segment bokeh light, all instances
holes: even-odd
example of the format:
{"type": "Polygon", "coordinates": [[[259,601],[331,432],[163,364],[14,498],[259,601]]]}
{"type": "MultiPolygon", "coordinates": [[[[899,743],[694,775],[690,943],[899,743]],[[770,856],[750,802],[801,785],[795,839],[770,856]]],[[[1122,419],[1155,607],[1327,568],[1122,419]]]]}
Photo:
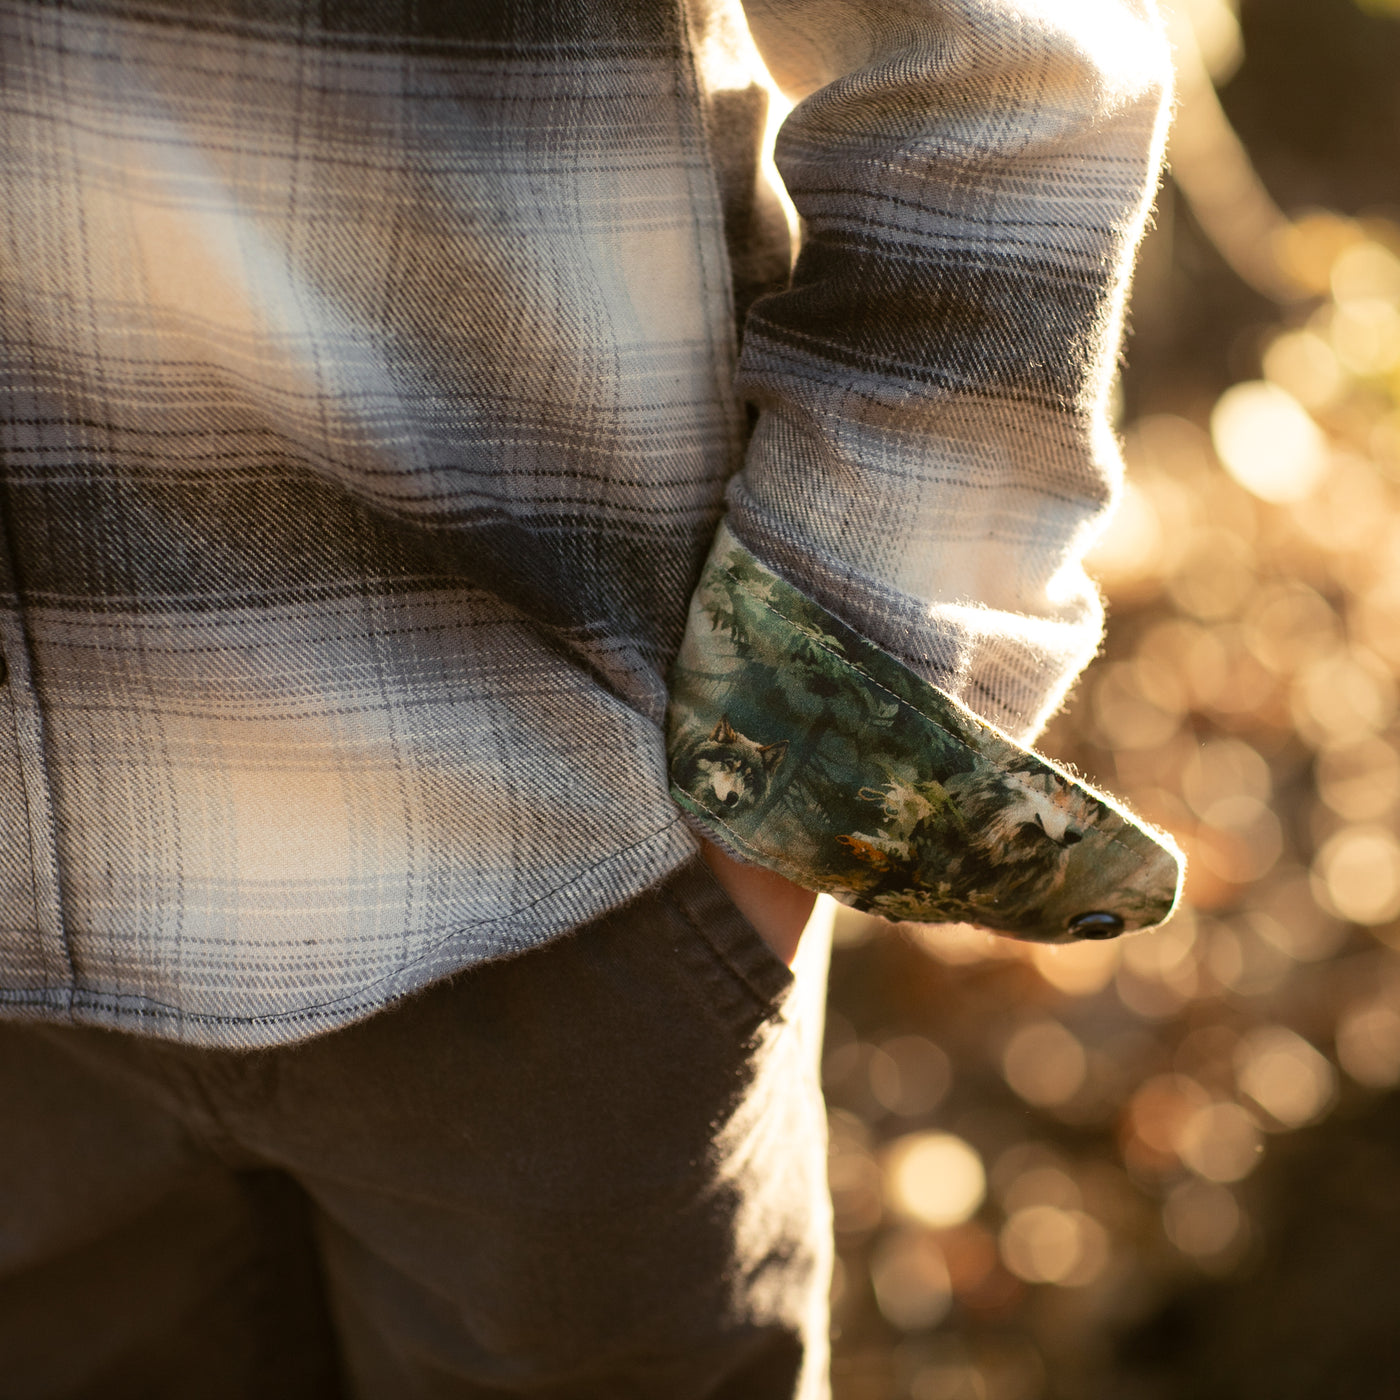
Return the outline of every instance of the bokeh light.
{"type": "Polygon", "coordinates": [[[1012,1088],[1026,1101],[1041,1106],[1060,1104],[1073,1097],[1084,1082],[1087,1062],[1083,1047],[1073,1034],[1056,1021],[1049,1019],[1019,1028],[1008,1042],[1002,1057],[1003,1072],[1012,1088]]]}
{"type": "Polygon", "coordinates": [[[1400,1009],[1386,1001],[1364,1000],[1351,1005],[1339,1019],[1336,1035],[1336,1048],[1340,1064],[1352,1078],[1363,1084],[1376,1088],[1388,1088],[1400,1082],[1400,1009]]]}
{"type": "MultiPolygon", "coordinates": [[[[1364,1227],[1340,1250],[1309,1194],[1334,1171],[1331,1202],[1385,1200],[1389,1145],[1354,1140],[1400,1085],[1400,214],[1289,209],[1256,252],[1274,263],[1276,301],[1186,306],[1181,291],[1210,258],[1240,258],[1239,245],[1209,247],[1169,203],[1188,188],[1180,181],[1159,213],[1163,235],[1144,252],[1129,359],[1147,367],[1124,391],[1126,482],[1089,559],[1109,603],[1108,641],[1040,747],[1116,793],[1175,837],[1189,857],[1185,904],[1165,928],[1110,943],[1027,947],[962,926],[888,930],[852,915],[836,962],[827,1076],[843,1291],[835,1400],[902,1400],[1188,1393],[1145,1367],[1131,1339],[1190,1355],[1224,1294],[1199,1292],[1201,1278],[1230,1293],[1241,1316],[1297,1238],[1324,1260],[1369,1248],[1364,1227]]],[[[1224,72],[1240,36],[1225,0],[1192,0],[1194,20],[1215,26],[1224,72]]],[[[1280,1280],[1284,1297],[1330,1286],[1309,1276],[1280,1280]]],[[[1356,1310],[1329,1297],[1334,1331],[1356,1310]]],[[[1274,21],[1256,4],[1254,30],[1274,21]]]]}
{"type": "Polygon", "coordinates": [[[1235,1061],[1240,1090],[1282,1125],[1294,1129],[1314,1120],[1330,1106],[1335,1088],[1335,1074],[1328,1060],[1299,1035],[1283,1025],[1269,1025],[1250,1032],[1237,1047],[1235,1061]]]}
{"type": "Polygon", "coordinates": [[[889,1038],[873,1051],[868,1068],[872,1092],[876,1100],[890,1112],[907,1117],[915,1117],[932,1111],[942,1100],[950,1088],[952,1073],[949,1057],[935,1044],[923,1036],[905,1035],[889,1038]]]}
{"type": "Polygon", "coordinates": [[[1217,1183],[1236,1182],[1248,1175],[1257,1164],[1262,1147],[1259,1131],[1251,1114],[1239,1104],[1228,1102],[1212,1102],[1195,1109],[1181,1124],[1177,1132],[1175,1145],[1183,1163],[1204,1179],[1217,1183]]]}
{"type": "Polygon", "coordinates": [[[1313,868],[1315,893],[1319,901],[1342,918],[1361,924],[1379,924],[1400,916],[1400,841],[1387,827],[1356,823],[1345,827],[1328,838],[1318,852],[1313,868]]]}
{"type": "Polygon", "coordinates": [[[1228,1188],[1205,1181],[1186,1181],[1173,1188],[1163,1203],[1163,1226],[1169,1240],[1185,1254],[1201,1260],[1215,1260],[1231,1251],[1238,1243],[1244,1227],[1244,1218],[1234,1195],[1228,1188]]]}
{"type": "Polygon", "coordinates": [[[975,1149],[960,1137],[947,1133],[916,1133],[903,1136],[889,1146],[885,1161],[885,1190],[890,1206],[896,1211],[927,1226],[944,1227],[963,1223],[975,1213],[985,1196],[986,1182],[982,1161],[975,1149]]]}
{"type": "Polygon", "coordinates": [[[880,1310],[894,1326],[906,1331],[915,1331],[933,1326],[945,1316],[952,1302],[951,1280],[945,1258],[936,1240],[927,1232],[901,1228],[886,1234],[876,1246],[870,1264],[871,1280],[880,1310]]]}
{"type": "Polygon", "coordinates": [[[1255,496],[1275,504],[1304,500],[1321,482],[1327,469],[1327,446],[1324,436],[1302,405],[1280,386],[1266,381],[1251,381],[1225,391],[1211,415],[1211,436],[1223,466],[1231,476],[1255,496]]]}
{"type": "Polygon", "coordinates": [[[1102,1272],[1110,1257],[1108,1236],[1100,1224],[1082,1211],[1064,1209],[1050,1204],[1029,1205],[1012,1213],[1002,1228],[999,1242],[1001,1255],[1009,1270],[1019,1278],[1030,1283],[1050,1283],[1078,1286],[1091,1284],[1102,1272]]]}

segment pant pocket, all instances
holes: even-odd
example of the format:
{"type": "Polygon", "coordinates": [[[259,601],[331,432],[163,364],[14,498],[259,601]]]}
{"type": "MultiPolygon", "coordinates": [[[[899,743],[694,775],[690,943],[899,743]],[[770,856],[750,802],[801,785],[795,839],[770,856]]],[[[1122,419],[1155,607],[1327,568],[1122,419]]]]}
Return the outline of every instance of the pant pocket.
{"type": "Polygon", "coordinates": [[[795,981],[793,974],[736,906],[703,860],[698,856],[657,890],[658,898],[673,911],[680,952],[687,960],[709,1008],[723,1014],[737,1032],[747,1036],[782,1012],[795,981]]]}

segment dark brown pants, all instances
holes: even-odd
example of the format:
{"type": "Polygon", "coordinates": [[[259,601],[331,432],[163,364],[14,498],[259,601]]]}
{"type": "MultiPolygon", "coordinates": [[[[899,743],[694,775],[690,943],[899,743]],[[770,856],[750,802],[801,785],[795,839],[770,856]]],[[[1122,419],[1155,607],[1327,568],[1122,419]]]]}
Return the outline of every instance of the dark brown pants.
{"type": "Polygon", "coordinates": [[[825,957],[806,947],[795,982],[697,861],[626,908],[538,951],[477,969],[353,1028],[290,1048],[250,1053],[196,1051],[106,1031],[0,1024],[0,1396],[240,1400],[502,1396],[759,1400],[826,1395],[825,1304],[829,1256],[822,1117],[815,1068],[825,957]]]}

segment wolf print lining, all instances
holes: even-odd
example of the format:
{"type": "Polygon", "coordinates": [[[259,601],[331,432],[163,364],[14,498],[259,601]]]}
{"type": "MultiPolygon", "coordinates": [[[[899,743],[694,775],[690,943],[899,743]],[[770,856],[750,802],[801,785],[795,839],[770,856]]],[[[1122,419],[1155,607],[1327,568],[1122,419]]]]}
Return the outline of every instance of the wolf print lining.
{"type": "Polygon", "coordinates": [[[841,623],[769,570],[722,527],[696,593],[672,680],[669,738],[673,797],[701,831],[743,856],[857,907],[897,919],[970,922],[1044,942],[1101,936],[1158,923],[1172,911],[1180,881],[1179,854],[1113,803],[1000,733],[841,623]]]}
{"type": "Polygon", "coordinates": [[[786,753],[787,741],[763,745],[736,732],[725,715],[705,740],[686,744],[677,754],[674,764],[676,780],[683,789],[702,796],[707,808],[733,814],[745,811],[758,804],[766,793],[772,774],[786,753]]]}

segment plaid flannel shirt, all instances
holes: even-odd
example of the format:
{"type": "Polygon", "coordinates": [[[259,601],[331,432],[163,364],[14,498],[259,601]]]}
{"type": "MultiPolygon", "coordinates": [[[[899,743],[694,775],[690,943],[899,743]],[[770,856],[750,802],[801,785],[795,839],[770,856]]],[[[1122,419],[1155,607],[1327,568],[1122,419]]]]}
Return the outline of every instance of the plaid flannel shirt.
{"type": "Polygon", "coordinates": [[[752,0],[742,13],[718,0],[343,0],[0,0],[0,649],[0,1009],[230,1047],[281,1043],[347,1023],[468,964],[531,947],[614,907],[692,857],[698,828],[746,857],[895,917],[966,917],[1033,937],[1095,936],[1162,918],[1176,891],[1176,862],[1126,817],[1023,749],[1098,643],[1101,610],[1080,565],[1121,470],[1104,412],[1130,263],[1158,172],[1170,64],[1148,0],[752,0]],[[794,105],[775,150],[803,235],[790,277],[787,222],[762,173],[764,102],[754,51],[794,105]],[[998,868],[990,837],[1043,845],[1023,869],[998,868]]]}

